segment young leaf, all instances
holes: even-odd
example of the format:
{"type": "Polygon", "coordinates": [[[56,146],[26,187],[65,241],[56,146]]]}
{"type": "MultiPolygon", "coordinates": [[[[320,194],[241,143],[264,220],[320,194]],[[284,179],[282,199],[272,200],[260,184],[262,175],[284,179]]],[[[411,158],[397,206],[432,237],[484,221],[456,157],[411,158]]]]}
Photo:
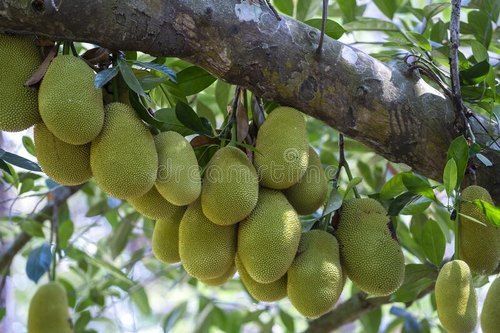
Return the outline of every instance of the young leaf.
{"type": "Polygon", "coordinates": [[[448,196],[450,196],[457,185],[457,166],[455,161],[452,157],[451,159],[449,159],[444,169],[443,176],[443,183],[447,192],[448,196]]]}
{"type": "Polygon", "coordinates": [[[46,243],[32,250],[29,255],[26,265],[26,272],[28,277],[33,281],[37,283],[40,278],[49,270],[52,259],[52,255],[50,245],[46,243]]]}
{"type": "Polygon", "coordinates": [[[380,195],[381,199],[383,199],[387,200],[393,198],[398,195],[405,191],[405,187],[403,183],[402,176],[401,172],[400,174],[395,175],[384,184],[381,190],[380,195]]]}
{"type": "Polygon", "coordinates": [[[447,153],[447,159],[454,159],[456,163],[457,171],[457,185],[461,184],[464,176],[468,161],[469,155],[469,148],[466,139],[462,136],[460,136],[455,139],[451,143],[447,153]]]}
{"type": "Polygon", "coordinates": [[[429,183],[425,180],[411,173],[402,173],[402,179],[403,183],[408,190],[409,191],[415,194],[419,194],[432,200],[437,201],[433,190],[429,183]]]}
{"type": "Polygon", "coordinates": [[[22,138],[22,142],[24,147],[32,156],[36,156],[35,148],[33,140],[29,137],[27,136],[23,136],[22,138]]]}
{"type": "Polygon", "coordinates": [[[118,66],[123,79],[129,88],[137,94],[141,96],[147,97],[147,95],[143,89],[143,88],[129,65],[126,61],[122,59],[118,59],[118,66]]]}
{"type": "MultiPolygon", "coordinates": [[[[338,39],[345,33],[345,29],[338,23],[333,20],[329,19],[328,18],[326,23],[325,30],[325,34],[330,37],[334,39],[338,39]]],[[[322,19],[318,18],[316,18],[305,21],[305,23],[315,28],[320,29],[321,29],[322,23],[322,19]]]]}
{"type": "Polygon", "coordinates": [[[482,210],[488,221],[489,222],[494,225],[498,227],[500,227],[500,208],[495,206],[488,202],[478,199],[477,199],[473,201],[473,203],[482,210]]]}
{"type": "Polygon", "coordinates": [[[446,242],[445,237],[441,229],[437,223],[433,220],[428,220],[425,224],[423,228],[422,246],[427,258],[435,265],[439,266],[443,258],[445,251],[446,242]]]}

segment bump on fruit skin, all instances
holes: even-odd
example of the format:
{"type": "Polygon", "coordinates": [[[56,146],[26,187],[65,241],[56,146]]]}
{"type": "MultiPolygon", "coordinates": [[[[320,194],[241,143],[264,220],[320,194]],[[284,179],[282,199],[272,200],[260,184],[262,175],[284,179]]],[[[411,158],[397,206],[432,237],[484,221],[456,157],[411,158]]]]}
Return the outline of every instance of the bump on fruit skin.
{"type": "Polygon", "coordinates": [[[343,288],[345,281],[340,263],[340,256],[338,243],[334,236],[322,230],[313,230],[303,234],[300,243],[297,255],[294,261],[288,271],[288,281],[287,294],[293,306],[303,315],[309,318],[316,318],[331,310],[339,298],[343,288]]]}
{"type": "Polygon", "coordinates": [[[0,78],[0,130],[3,131],[15,132],[24,130],[41,121],[38,109],[37,91],[34,89],[24,86],[25,83],[37,69],[41,63],[41,58],[38,50],[34,43],[33,39],[29,37],[9,36],[10,35],[0,34],[0,78]]]}
{"type": "Polygon", "coordinates": [[[230,146],[226,146],[216,152],[207,166],[202,188],[201,201],[204,214],[214,223],[221,225],[232,225],[242,220],[250,214],[257,204],[259,187],[257,173],[245,154],[240,149],[230,146]]]}
{"type": "Polygon", "coordinates": [[[95,73],[83,59],[69,55],[60,55],[52,60],[40,86],[39,95],[39,110],[43,121],[52,133],[62,141],[76,145],[86,144],[95,139],[103,127],[104,119],[104,111],[102,90],[95,88],[94,83],[95,73]]]}
{"type": "Polygon", "coordinates": [[[280,190],[288,188],[297,183],[305,173],[308,165],[308,147],[306,125],[304,115],[292,108],[286,107],[278,107],[272,111],[259,130],[256,141],[256,151],[254,163],[260,178],[261,184],[266,187],[280,190]]]}
{"type": "Polygon", "coordinates": [[[179,231],[179,250],[181,261],[186,271],[192,276],[201,280],[214,279],[219,277],[227,272],[233,264],[236,251],[237,230],[236,225],[228,226],[222,226],[214,224],[203,214],[201,206],[200,199],[188,206],[188,207],[181,221],[179,231]]]}
{"type": "Polygon", "coordinates": [[[63,142],[53,135],[43,123],[35,124],[34,131],[34,140],[37,158],[40,165],[45,174],[60,184],[67,186],[79,185],[84,183],[92,177],[92,173],[90,165],[90,144],[76,146],[63,142]]]}
{"type": "Polygon", "coordinates": [[[220,286],[224,284],[231,279],[234,275],[236,271],[236,268],[234,264],[229,270],[219,277],[211,279],[199,280],[201,282],[206,285],[211,286],[220,286]]]}
{"type": "Polygon", "coordinates": [[[248,273],[240,260],[238,255],[236,255],[235,262],[241,281],[246,290],[255,300],[265,302],[272,302],[280,300],[286,297],[287,291],[287,276],[286,274],[279,279],[273,282],[265,284],[264,283],[260,283],[252,279],[248,273]]]}
{"type": "MultiPolygon", "coordinates": [[[[493,274],[500,261],[500,228],[489,223],[486,218],[481,209],[474,204],[463,201],[461,205],[460,213],[464,214],[484,223],[485,225],[480,224],[465,217],[460,214],[460,258],[467,263],[471,270],[477,273],[485,275],[493,274]]],[[[462,191],[462,200],[472,201],[476,199],[480,199],[493,204],[492,198],[486,189],[474,185],[468,187],[462,191]]]]}
{"type": "Polygon", "coordinates": [[[299,244],[301,232],[301,225],[297,214],[293,208],[288,202],[284,194],[278,191],[261,188],[257,205],[250,215],[239,224],[238,235],[238,254],[249,275],[256,281],[262,283],[271,283],[285,275],[295,256],[299,244]]]}
{"type": "Polygon", "coordinates": [[[30,302],[28,318],[28,333],[72,333],[71,321],[69,316],[67,295],[65,290],[58,282],[51,282],[39,287],[30,302]]]}
{"type": "Polygon", "coordinates": [[[176,207],[176,209],[172,215],[168,218],[157,220],[153,231],[152,242],[152,252],[157,259],[165,263],[170,264],[180,262],[179,247],[179,228],[183,213],[185,212],[185,207],[176,207]]]}
{"type": "Polygon", "coordinates": [[[497,277],[491,285],[486,296],[481,314],[481,327],[484,333],[494,333],[499,331],[500,325],[500,277],[497,277]]]}
{"type": "Polygon", "coordinates": [[[91,143],[91,167],[96,182],[107,194],[123,199],[129,199],[143,195],[151,189],[157,177],[158,159],[153,137],[146,126],[142,122],[130,106],[120,103],[112,103],[107,106],[106,111],[105,123],[103,129],[96,139],[91,143]]]}
{"type": "Polygon", "coordinates": [[[435,291],[436,305],[439,319],[443,327],[450,332],[455,333],[459,333],[473,332],[477,323],[477,299],[470,270],[468,266],[464,261],[458,260],[454,260],[445,264],[441,269],[438,276],[435,287],[435,291]]]}
{"type": "Polygon", "coordinates": [[[163,132],[155,136],[155,142],[158,153],[159,162],[158,175],[156,186],[161,195],[167,200],[173,204],[179,206],[189,205],[199,197],[201,190],[201,178],[198,163],[193,149],[189,142],[180,134],[172,131],[167,132],[163,132]]]}
{"type": "Polygon", "coordinates": [[[286,197],[298,214],[303,215],[311,214],[323,205],[326,199],[328,190],[328,180],[324,171],[319,157],[313,148],[309,147],[309,162],[306,172],[299,182],[291,187],[285,190],[286,197]]]}
{"type": "Polygon", "coordinates": [[[173,205],[162,197],[155,187],[152,187],[147,193],[139,197],[129,199],[128,202],[140,213],[148,218],[155,220],[162,219],[169,219],[177,215],[180,210],[181,216],[185,209],[181,207],[173,205]]]}
{"type": "Polygon", "coordinates": [[[362,199],[352,199],[345,202],[342,208],[340,220],[336,232],[336,236],[340,246],[341,262],[346,274],[355,284],[358,288],[372,295],[381,296],[389,295],[398,289],[403,282],[405,266],[403,253],[397,240],[393,238],[391,231],[388,227],[390,220],[383,206],[374,199],[366,198],[362,199]]]}

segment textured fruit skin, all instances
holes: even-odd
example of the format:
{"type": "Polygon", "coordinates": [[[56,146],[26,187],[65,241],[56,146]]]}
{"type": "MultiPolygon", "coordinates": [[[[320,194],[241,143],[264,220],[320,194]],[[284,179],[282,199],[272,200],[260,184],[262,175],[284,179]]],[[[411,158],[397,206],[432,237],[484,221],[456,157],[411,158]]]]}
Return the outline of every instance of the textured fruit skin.
{"type": "Polygon", "coordinates": [[[103,129],[96,139],[91,143],[91,167],[96,183],[107,193],[118,198],[129,199],[143,195],[151,189],[157,177],[158,159],[153,137],[146,126],[142,122],[130,106],[120,103],[112,103],[107,106],[106,111],[105,123],[103,129]]]}
{"type": "Polygon", "coordinates": [[[43,123],[35,124],[34,131],[34,139],[37,158],[40,165],[45,174],[60,184],[67,186],[82,184],[89,180],[92,176],[90,164],[90,144],[76,146],[63,142],[53,135],[43,123]]]}
{"type": "Polygon", "coordinates": [[[445,264],[441,269],[438,276],[435,287],[435,291],[436,305],[439,319],[443,327],[451,333],[460,333],[473,332],[477,322],[477,299],[475,290],[473,286],[471,273],[469,267],[464,261],[458,260],[454,260],[445,264]]]}
{"type": "Polygon", "coordinates": [[[257,173],[245,154],[240,149],[230,146],[226,146],[216,152],[207,166],[202,187],[201,201],[204,214],[214,223],[221,225],[232,225],[242,220],[249,215],[255,207],[257,203],[259,187],[257,173]]]}
{"type": "Polygon", "coordinates": [[[200,282],[204,283],[205,285],[212,286],[220,286],[224,284],[231,279],[234,275],[236,271],[236,268],[234,264],[231,266],[229,270],[219,277],[211,279],[200,280],[200,282]]]}
{"type": "Polygon", "coordinates": [[[39,110],[43,121],[52,133],[61,140],[70,144],[79,145],[88,143],[94,139],[102,129],[104,120],[104,111],[102,90],[95,88],[94,83],[95,73],[84,60],[70,55],[60,55],[52,60],[40,86],[39,95],[39,110]]]}
{"type": "Polygon", "coordinates": [[[284,194],[278,191],[261,188],[257,205],[250,215],[239,224],[238,235],[238,255],[247,271],[253,280],[262,283],[271,283],[285,275],[295,256],[299,244],[301,232],[301,225],[297,214],[293,208],[288,202],[284,194]]]}
{"type": "MultiPolygon", "coordinates": [[[[492,274],[499,265],[500,257],[500,228],[496,227],[489,223],[480,208],[475,205],[475,204],[463,201],[461,205],[460,213],[471,217],[485,224],[484,226],[461,215],[460,216],[460,258],[467,263],[471,270],[479,274],[488,275],[492,274]]],[[[487,190],[479,186],[472,185],[462,191],[462,200],[472,201],[476,199],[480,199],[493,204],[492,199],[487,190]]]]}
{"type": "Polygon", "coordinates": [[[157,189],[164,198],[173,204],[179,206],[189,205],[199,197],[201,190],[201,178],[198,163],[193,149],[189,142],[181,135],[172,131],[167,132],[163,132],[155,136],[155,142],[159,160],[158,177],[156,184],[157,189]]]}
{"type": "Polygon", "coordinates": [[[256,150],[254,162],[256,168],[259,175],[261,184],[266,187],[279,190],[288,188],[297,183],[305,173],[308,165],[308,154],[309,148],[307,140],[306,124],[304,116],[298,111],[292,108],[286,107],[278,107],[272,111],[259,130],[256,141],[256,150]]]}
{"type": "Polygon", "coordinates": [[[342,208],[340,220],[336,232],[336,236],[340,246],[341,262],[346,274],[356,285],[360,289],[372,295],[381,296],[389,295],[398,289],[404,280],[404,256],[398,241],[394,239],[388,225],[390,220],[383,206],[374,199],[364,198],[362,199],[352,199],[345,202],[342,208]]]}
{"type": "Polygon", "coordinates": [[[40,287],[32,298],[30,302],[28,318],[28,333],[69,333],[73,332],[68,310],[68,302],[65,289],[58,283],[54,282],[50,282],[40,287]]]}
{"type": "Polygon", "coordinates": [[[201,206],[200,199],[188,206],[188,207],[181,221],[179,231],[179,250],[181,261],[186,271],[192,276],[198,279],[203,280],[218,278],[227,272],[233,264],[236,251],[237,229],[235,225],[229,226],[220,226],[213,223],[203,214],[201,206]]]}
{"type": "Polygon", "coordinates": [[[179,228],[182,217],[186,207],[177,207],[170,217],[157,220],[153,231],[152,242],[152,252],[157,259],[165,263],[170,264],[180,262],[179,247],[179,228]]]}
{"type": "Polygon", "coordinates": [[[155,220],[164,219],[169,219],[174,216],[181,212],[181,218],[185,208],[178,206],[173,205],[162,197],[155,187],[152,187],[147,193],[139,197],[129,199],[128,202],[140,213],[148,218],[155,220]]]}
{"type": "Polygon", "coordinates": [[[500,277],[497,277],[491,285],[489,289],[485,300],[483,304],[483,308],[481,314],[481,327],[484,333],[494,333],[499,331],[500,325],[500,277]]]}
{"type": "Polygon", "coordinates": [[[288,271],[288,281],[287,294],[293,306],[304,316],[310,318],[315,318],[320,316],[331,310],[339,298],[344,285],[344,279],[340,262],[339,246],[337,241],[333,235],[321,230],[313,230],[303,234],[301,238],[297,255],[288,271]]]}
{"type": "Polygon", "coordinates": [[[260,283],[252,279],[248,273],[240,260],[238,255],[236,255],[235,263],[242,283],[249,294],[255,299],[259,301],[266,302],[272,302],[280,300],[286,297],[287,291],[287,275],[285,274],[284,276],[277,280],[268,284],[260,283]]]}
{"type": "Polygon", "coordinates": [[[41,121],[38,109],[37,91],[24,86],[25,83],[39,66],[41,62],[41,58],[38,50],[32,38],[26,37],[11,36],[0,34],[0,126],[1,131],[15,132],[24,130],[41,121]]]}
{"type": "Polygon", "coordinates": [[[306,215],[311,214],[323,205],[326,199],[328,190],[328,180],[324,171],[319,157],[313,148],[309,147],[309,162],[306,172],[299,182],[291,187],[285,190],[285,195],[296,211],[301,215],[306,215]]]}

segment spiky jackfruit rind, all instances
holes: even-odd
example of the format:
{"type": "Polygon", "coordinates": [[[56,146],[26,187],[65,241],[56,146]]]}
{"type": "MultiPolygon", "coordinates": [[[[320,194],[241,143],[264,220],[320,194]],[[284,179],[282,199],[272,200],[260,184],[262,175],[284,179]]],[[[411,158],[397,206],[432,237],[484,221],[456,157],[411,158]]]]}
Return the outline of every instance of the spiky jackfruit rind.
{"type": "Polygon", "coordinates": [[[283,193],[273,190],[261,188],[259,194],[257,205],[250,215],[239,224],[238,235],[238,255],[249,275],[256,281],[260,283],[271,283],[285,275],[295,256],[300,241],[301,227],[298,215],[286,199],[283,193]]]}
{"type": "Polygon", "coordinates": [[[69,315],[67,295],[65,290],[58,282],[50,282],[40,287],[36,292],[30,302],[28,317],[28,333],[72,333],[73,331],[69,315]]]}
{"type": "Polygon", "coordinates": [[[201,178],[198,163],[193,149],[189,142],[180,134],[172,131],[167,132],[163,132],[155,136],[155,142],[158,153],[159,162],[158,175],[156,186],[160,194],[167,200],[173,204],[179,206],[189,205],[199,197],[201,190],[201,178]]]}
{"type": "Polygon", "coordinates": [[[41,121],[38,109],[37,91],[24,85],[41,63],[41,58],[38,50],[34,43],[33,38],[0,34],[0,78],[0,131],[16,132],[24,130],[41,121]]]}
{"type": "Polygon", "coordinates": [[[219,277],[211,279],[198,280],[201,282],[206,285],[211,286],[220,286],[224,284],[230,280],[234,275],[236,271],[236,268],[234,264],[229,270],[219,277]]]}
{"type": "Polygon", "coordinates": [[[104,111],[102,91],[94,86],[95,73],[83,59],[69,55],[60,55],[52,60],[42,81],[39,92],[39,111],[44,123],[53,134],[61,140],[70,144],[79,145],[88,143],[97,137],[103,126],[104,120],[104,111]]]}
{"type": "Polygon", "coordinates": [[[256,141],[256,151],[254,163],[262,185],[269,188],[281,190],[291,187],[299,181],[305,173],[308,165],[308,148],[306,125],[304,115],[292,108],[286,107],[278,107],[272,111],[259,130],[256,141]]]}
{"type": "Polygon", "coordinates": [[[473,332],[477,324],[477,299],[470,270],[468,266],[464,261],[458,260],[454,260],[445,264],[440,271],[436,282],[435,289],[436,306],[439,319],[443,327],[450,332],[461,333],[473,332]]]}
{"type": "Polygon", "coordinates": [[[153,186],[147,193],[139,197],[129,199],[128,202],[140,213],[148,218],[155,220],[164,219],[169,219],[177,215],[179,211],[182,212],[186,209],[182,209],[182,207],[174,205],[166,200],[163,196],[161,196],[157,189],[153,186]]]}
{"type": "Polygon", "coordinates": [[[188,206],[181,221],[179,231],[179,250],[181,261],[186,271],[192,276],[201,280],[214,279],[220,277],[230,269],[233,264],[236,251],[237,231],[236,225],[226,226],[222,226],[214,224],[203,214],[201,206],[200,199],[188,206]]]}
{"type": "Polygon", "coordinates": [[[499,331],[500,325],[500,277],[497,277],[491,285],[487,293],[483,306],[481,314],[481,327],[484,333],[495,333],[499,331]]]}
{"type": "Polygon", "coordinates": [[[96,183],[107,193],[117,198],[128,199],[144,195],[152,188],[157,178],[158,158],[153,137],[146,126],[142,122],[130,106],[120,103],[112,103],[107,106],[104,126],[100,134],[91,144],[91,167],[96,183]]]}
{"type": "Polygon", "coordinates": [[[352,199],[345,202],[342,207],[340,220],[335,234],[339,243],[342,266],[348,276],[358,288],[374,296],[383,296],[391,294],[399,288],[403,282],[405,269],[403,253],[399,244],[389,227],[390,220],[383,206],[375,200],[370,198],[352,199]]]}
{"type": "Polygon", "coordinates": [[[82,184],[89,180],[92,176],[90,164],[90,144],[76,146],[63,142],[53,135],[43,123],[35,124],[34,131],[34,141],[36,149],[36,153],[37,159],[44,173],[61,185],[70,186],[82,184]]]}
{"type": "Polygon", "coordinates": [[[221,225],[232,225],[242,220],[250,214],[257,204],[259,188],[257,173],[245,154],[239,149],[235,147],[227,146],[216,152],[207,166],[202,187],[201,201],[204,214],[214,223],[221,225]]]}
{"type": "Polygon", "coordinates": [[[153,231],[152,240],[152,252],[157,259],[167,264],[171,264],[180,262],[179,247],[179,230],[180,222],[185,211],[185,207],[176,207],[172,214],[166,218],[157,220],[153,231]]]}

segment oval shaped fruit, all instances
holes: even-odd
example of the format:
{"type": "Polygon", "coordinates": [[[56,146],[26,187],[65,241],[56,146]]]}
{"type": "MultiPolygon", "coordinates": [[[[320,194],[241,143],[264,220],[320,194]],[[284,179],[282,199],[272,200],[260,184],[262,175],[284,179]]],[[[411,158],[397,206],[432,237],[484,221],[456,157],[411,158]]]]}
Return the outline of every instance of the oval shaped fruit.
{"type": "Polygon", "coordinates": [[[473,203],[466,201],[472,201],[476,199],[480,199],[493,204],[492,198],[486,189],[474,185],[468,187],[462,191],[462,200],[460,212],[460,228],[460,258],[467,263],[470,269],[475,272],[480,274],[487,275],[493,274],[500,261],[500,228],[493,225],[488,222],[482,210],[473,203]],[[485,224],[484,226],[464,216],[469,216],[485,224]]]}
{"type": "Polygon", "coordinates": [[[261,188],[257,204],[255,208],[249,216],[239,224],[238,235],[238,255],[249,275],[256,281],[260,283],[271,283],[285,275],[295,256],[299,244],[301,232],[301,226],[298,215],[282,193],[278,191],[261,188]]]}
{"type": "Polygon", "coordinates": [[[477,299],[470,270],[468,266],[464,261],[458,260],[454,260],[445,264],[440,271],[436,282],[435,289],[436,306],[439,319],[443,327],[448,331],[460,333],[473,332],[477,323],[477,299]]]}
{"type": "Polygon", "coordinates": [[[259,188],[257,175],[255,169],[246,156],[240,149],[231,146],[227,146],[217,151],[212,158],[206,168],[202,189],[201,201],[204,214],[214,223],[221,225],[229,225],[234,224],[242,220],[249,215],[257,203],[259,188]]]}
{"type": "Polygon", "coordinates": [[[129,199],[143,195],[151,189],[157,177],[158,159],[153,137],[146,126],[142,122],[130,106],[120,103],[112,103],[107,106],[105,122],[103,129],[96,139],[91,143],[91,167],[96,183],[107,193],[118,198],[129,199]]]}
{"type": "Polygon", "coordinates": [[[481,314],[481,327],[484,333],[494,333],[499,331],[500,325],[500,277],[497,277],[491,285],[486,296],[481,314]]]}
{"type": "Polygon", "coordinates": [[[343,288],[345,279],[344,279],[340,262],[339,246],[337,241],[333,235],[321,230],[313,230],[303,234],[301,238],[297,255],[288,271],[288,281],[287,294],[293,306],[303,315],[309,318],[315,318],[320,316],[331,310],[339,298],[343,288]]]}
{"type": "Polygon", "coordinates": [[[308,145],[305,119],[303,114],[293,108],[287,107],[278,107],[272,111],[266,120],[259,129],[256,141],[256,150],[254,163],[262,185],[266,187],[279,190],[289,188],[298,182],[305,173],[308,165],[308,145]]]}
{"type": "Polygon", "coordinates": [[[147,193],[139,197],[129,199],[128,202],[141,214],[149,218],[154,220],[165,219],[169,219],[174,216],[181,212],[180,218],[184,212],[185,208],[174,205],[169,202],[162,197],[155,187],[152,187],[147,193]]]}
{"type": "Polygon", "coordinates": [[[54,282],[50,282],[40,287],[36,292],[30,302],[28,318],[28,333],[71,333],[73,332],[68,310],[68,302],[65,289],[58,283],[54,282]]]}
{"type": "Polygon", "coordinates": [[[95,139],[103,127],[104,119],[104,111],[102,90],[94,87],[95,73],[83,59],[69,55],[60,55],[53,59],[41,83],[39,93],[39,111],[44,123],[51,132],[62,141],[76,145],[86,144],[95,139]]]}
{"type": "Polygon", "coordinates": [[[288,200],[292,205],[299,215],[310,215],[323,205],[326,199],[328,190],[328,180],[324,171],[319,157],[313,148],[309,147],[309,153],[308,166],[306,172],[299,182],[291,187],[285,190],[285,194],[288,200]]]}
{"type": "Polygon", "coordinates": [[[236,226],[222,226],[214,224],[203,214],[201,206],[200,199],[188,206],[188,207],[181,221],[179,231],[179,250],[181,261],[186,271],[192,276],[201,280],[214,279],[220,277],[227,272],[233,264],[236,251],[236,226]]]}
{"type": "Polygon", "coordinates": [[[160,194],[167,200],[173,204],[179,206],[189,205],[199,197],[201,190],[201,178],[198,163],[193,149],[189,142],[180,134],[172,131],[160,133],[154,137],[159,159],[158,177],[156,182],[156,186],[160,194]]]}
{"type": "Polygon", "coordinates": [[[152,252],[157,259],[165,263],[170,264],[180,262],[179,247],[179,230],[180,222],[185,211],[185,207],[176,207],[176,209],[170,217],[157,220],[153,231],[152,242],[152,252]]]}
{"type": "Polygon", "coordinates": [[[389,295],[398,289],[403,282],[405,269],[404,256],[400,246],[390,227],[391,223],[383,206],[374,199],[366,198],[362,199],[350,199],[343,204],[336,232],[336,236],[340,246],[340,250],[342,266],[348,276],[358,288],[372,295],[381,296],[389,295]]]}
{"type": "Polygon", "coordinates": [[[92,176],[90,164],[90,144],[76,146],[63,142],[53,135],[43,123],[35,124],[34,131],[34,140],[37,159],[44,173],[61,185],[69,186],[82,184],[89,180],[92,176]]]}
{"type": "Polygon", "coordinates": [[[37,69],[41,63],[41,58],[38,49],[34,43],[33,38],[0,34],[0,74],[0,103],[0,130],[3,131],[15,132],[24,130],[41,121],[38,108],[37,90],[25,86],[25,83],[37,69]]]}
{"type": "Polygon", "coordinates": [[[272,302],[280,300],[286,297],[287,291],[287,276],[286,274],[279,279],[273,282],[265,284],[264,283],[260,283],[252,279],[248,273],[240,260],[238,255],[236,255],[235,263],[240,277],[241,282],[247,291],[252,297],[258,301],[267,302],[272,302]]]}
{"type": "Polygon", "coordinates": [[[236,271],[236,268],[234,264],[229,270],[219,277],[211,279],[198,280],[208,286],[220,286],[224,284],[231,279],[234,275],[236,271]]]}

